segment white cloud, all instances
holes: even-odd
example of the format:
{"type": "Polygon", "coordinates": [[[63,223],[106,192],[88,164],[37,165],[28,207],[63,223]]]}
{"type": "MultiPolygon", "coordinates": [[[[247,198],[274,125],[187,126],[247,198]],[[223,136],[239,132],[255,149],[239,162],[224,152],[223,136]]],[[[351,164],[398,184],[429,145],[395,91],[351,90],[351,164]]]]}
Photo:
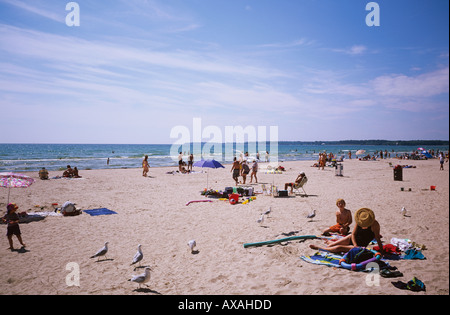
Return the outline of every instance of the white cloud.
{"type": "Polygon", "coordinates": [[[449,68],[447,67],[431,72],[422,74],[415,76],[410,76],[399,74],[387,75],[378,77],[371,81],[370,84],[378,95],[384,96],[403,97],[429,97],[449,92],[449,68]]]}
{"type": "Polygon", "coordinates": [[[367,51],[368,49],[366,46],[362,45],[353,45],[352,47],[345,49],[333,49],[332,51],[340,53],[342,53],[350,55],[361,55],[367,51]]]}

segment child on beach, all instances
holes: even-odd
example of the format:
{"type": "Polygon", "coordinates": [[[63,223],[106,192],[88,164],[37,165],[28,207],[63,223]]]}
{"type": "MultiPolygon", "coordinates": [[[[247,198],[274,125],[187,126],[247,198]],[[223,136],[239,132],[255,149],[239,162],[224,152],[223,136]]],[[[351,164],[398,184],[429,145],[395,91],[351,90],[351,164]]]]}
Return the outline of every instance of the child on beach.
{"type": "Polygon", "coordinates": [[[346,252],[357,246],[360,247],[366,247],[375,239],[379,247],[381,256],[384,254],[380,231],[380,225],[376,219],[375,221],[375,215],[371,209],[365,208],[360,208],[355,214],[355,220],[356,224],[352,233],[344,237],[325,246],[310,245],[311,249],[328,251],[333,253],[346,252]]]}
{"type": "Polygon", "coordinates": [[[7,223],[7,235],[6,233],[9,243],[10,247],[9,248],[10,250],[14,250],[12,238],[13,235],[16,235],[20,243],[24,248],[26,246],[25,245],[22,240],[21,236],[21,232],[19,226],[19,217],[16,212],[18,208],[18,206],[14,203],[10,203],[7,207],[7,212],[3,218],[2,219],[3,221],[7,223]]]}
{"type": "Polygon", "coordinates": [[[348,234],[350,230],[349,226],[350,226],[352,222],[352,218],[351,211],[345,208],[346,202],[341,198],[336,201],[336,206],[340,209],[336,211],[336,224],[324,230],[322,234],[329,237],[330,233],[338,233],[344,236],[348,234]]]}

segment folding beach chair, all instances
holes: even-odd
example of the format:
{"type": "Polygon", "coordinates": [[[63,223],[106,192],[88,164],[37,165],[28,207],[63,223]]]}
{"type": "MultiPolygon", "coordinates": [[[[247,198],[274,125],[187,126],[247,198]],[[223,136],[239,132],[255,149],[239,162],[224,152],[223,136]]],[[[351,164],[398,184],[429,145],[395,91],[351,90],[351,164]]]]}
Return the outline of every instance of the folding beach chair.
{"type": "Polygon", "coordinates": [[[302,178],[299,184],[295,184],[293,188],[294,192],[294,193],[299,192],[300,194],[300,189],[302,189],[305,196],[307,196],[305,189],[304,191],[304,186],[307,182],[308,180],[306,176],[302,178]]]}

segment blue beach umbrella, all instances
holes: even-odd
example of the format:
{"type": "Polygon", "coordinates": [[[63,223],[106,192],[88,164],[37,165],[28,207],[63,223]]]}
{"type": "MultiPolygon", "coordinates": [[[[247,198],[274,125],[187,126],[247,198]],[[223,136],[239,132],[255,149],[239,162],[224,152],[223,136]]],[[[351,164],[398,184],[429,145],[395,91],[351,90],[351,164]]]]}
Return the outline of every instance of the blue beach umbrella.
{"type": "MultiPolygon", "coordinates": [[[[221,168],[225,168],[221,163],[213,159],[211,160],[201,160],[194,163],[193,166],[205,168],[215,168],[213,169],[221,168]]],[[[208,177],[209,175],[207,171],[207,173],[207,188],[208,186],[208,177]]]]}

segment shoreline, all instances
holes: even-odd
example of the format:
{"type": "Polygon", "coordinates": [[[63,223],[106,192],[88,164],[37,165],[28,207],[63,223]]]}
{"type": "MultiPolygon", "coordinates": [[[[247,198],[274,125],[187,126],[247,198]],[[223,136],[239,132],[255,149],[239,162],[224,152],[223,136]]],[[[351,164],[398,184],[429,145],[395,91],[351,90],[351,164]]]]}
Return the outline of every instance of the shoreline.
{"type": "MultiPolygon", "coordinates": [[[[5,235],[0,241],[0,259],[2,294],[47,294],[68,295],[90,294],[125,295],[131,294],[198,295],[242,295],[343,294],[410,295],[449,294],[449,207],[449,164],[445,162],[445,171],[439,171],[439,160],[399,160],[417,168],[403,169],[403,181],[393,181],[393,158],[379,161],[344,160],[343,177],[335,176],[335,169],[330,167],[320,170],[311,166],[311,161],[289,161],[280,163],[287,170],[281,174],[258,174],[258,184],[251,185],[258,192],[263,184],[274,184],[283,188],[285,182],[293,181],[300,171],[305,171],[309,180],[305,187],[308,197],[275,198],[258,194],[253,202],[231,205],[225,201],[215,200],[187,205],[188,201],[208,199],[200,195],[208,180],[210,187],[217,190],[234,185],[228,164],[224,169],[209,169],[190,174],[165,174],[178,167],[150,167],[149,177],[142,177],[142,168],[85,170],[80,171],[81,179],[53,179],[46,181],[39,180],[36,172],[27,172],[37,181],[26,189],[11,189],[11,201],[19,204],[19,211],[36,212],[53,211],[52,202],[60,205],[69,199],[82,209],[109,208],[118,214],[91,216],[86,213],[71,217],[47,217],[42,220],[19,225],[27,247],[23,253],[7,250],[8,244],[5,235]],[[323,229],[335,224],[336,198],[343,198],[353,215],[359,207],[371,207],[380,223],[383,243],[387,245],[392,237],[407,238],[427,246],[423,252],[427,260],[391,261],[405,276],[392,279],[380,278],[380,286],[370,287],[365,282],[366,274],[311,264],[301,260],[299,256],[314,254],[309,244],[320,244],[320,240],[294,241],[279,245],[244,248],[243,244],[301,235],[319,235],[323,229]],[[152,268],[149,290],[136,291],[137,285],[126,280],[144,270],[129,266],[138,244],[142,244],[144,256],[142,264],[152,268]],[[415,275],[427,285],[427,291],[417,293],[396,289],[390,281],[409,281],[415,275]],[[70,272],[65,268],[70,262],[77,263],[80,271],[80,286],[67,286],[66,278],[70,272]],[[108,258],[99,262],[89,258],[102,246],[108,240],[110,248],[108,258]],[[198,253],[191,254],[186,244],[191,238],[196,240],[198,253]],[[256,221],[269,206],[272,212],[261,225],[256,221]],[[311,222],[305,217],[313,209],[317,210],[316,218],[311,222]],[[408,211],[408,217],[402,216],[399,210],[404,206],[408,211]],[[435,191],[429,191],[431,185],[437,186],[435,191]]],[[[3,216],[8,192],[3,189],[0,205],[3,216]]],[[[50,177],[61,175],[62,171],[49,171],[50,177]]],[[[18,247],[17,239],[13,238],[14,244],[18,247]]]]}

